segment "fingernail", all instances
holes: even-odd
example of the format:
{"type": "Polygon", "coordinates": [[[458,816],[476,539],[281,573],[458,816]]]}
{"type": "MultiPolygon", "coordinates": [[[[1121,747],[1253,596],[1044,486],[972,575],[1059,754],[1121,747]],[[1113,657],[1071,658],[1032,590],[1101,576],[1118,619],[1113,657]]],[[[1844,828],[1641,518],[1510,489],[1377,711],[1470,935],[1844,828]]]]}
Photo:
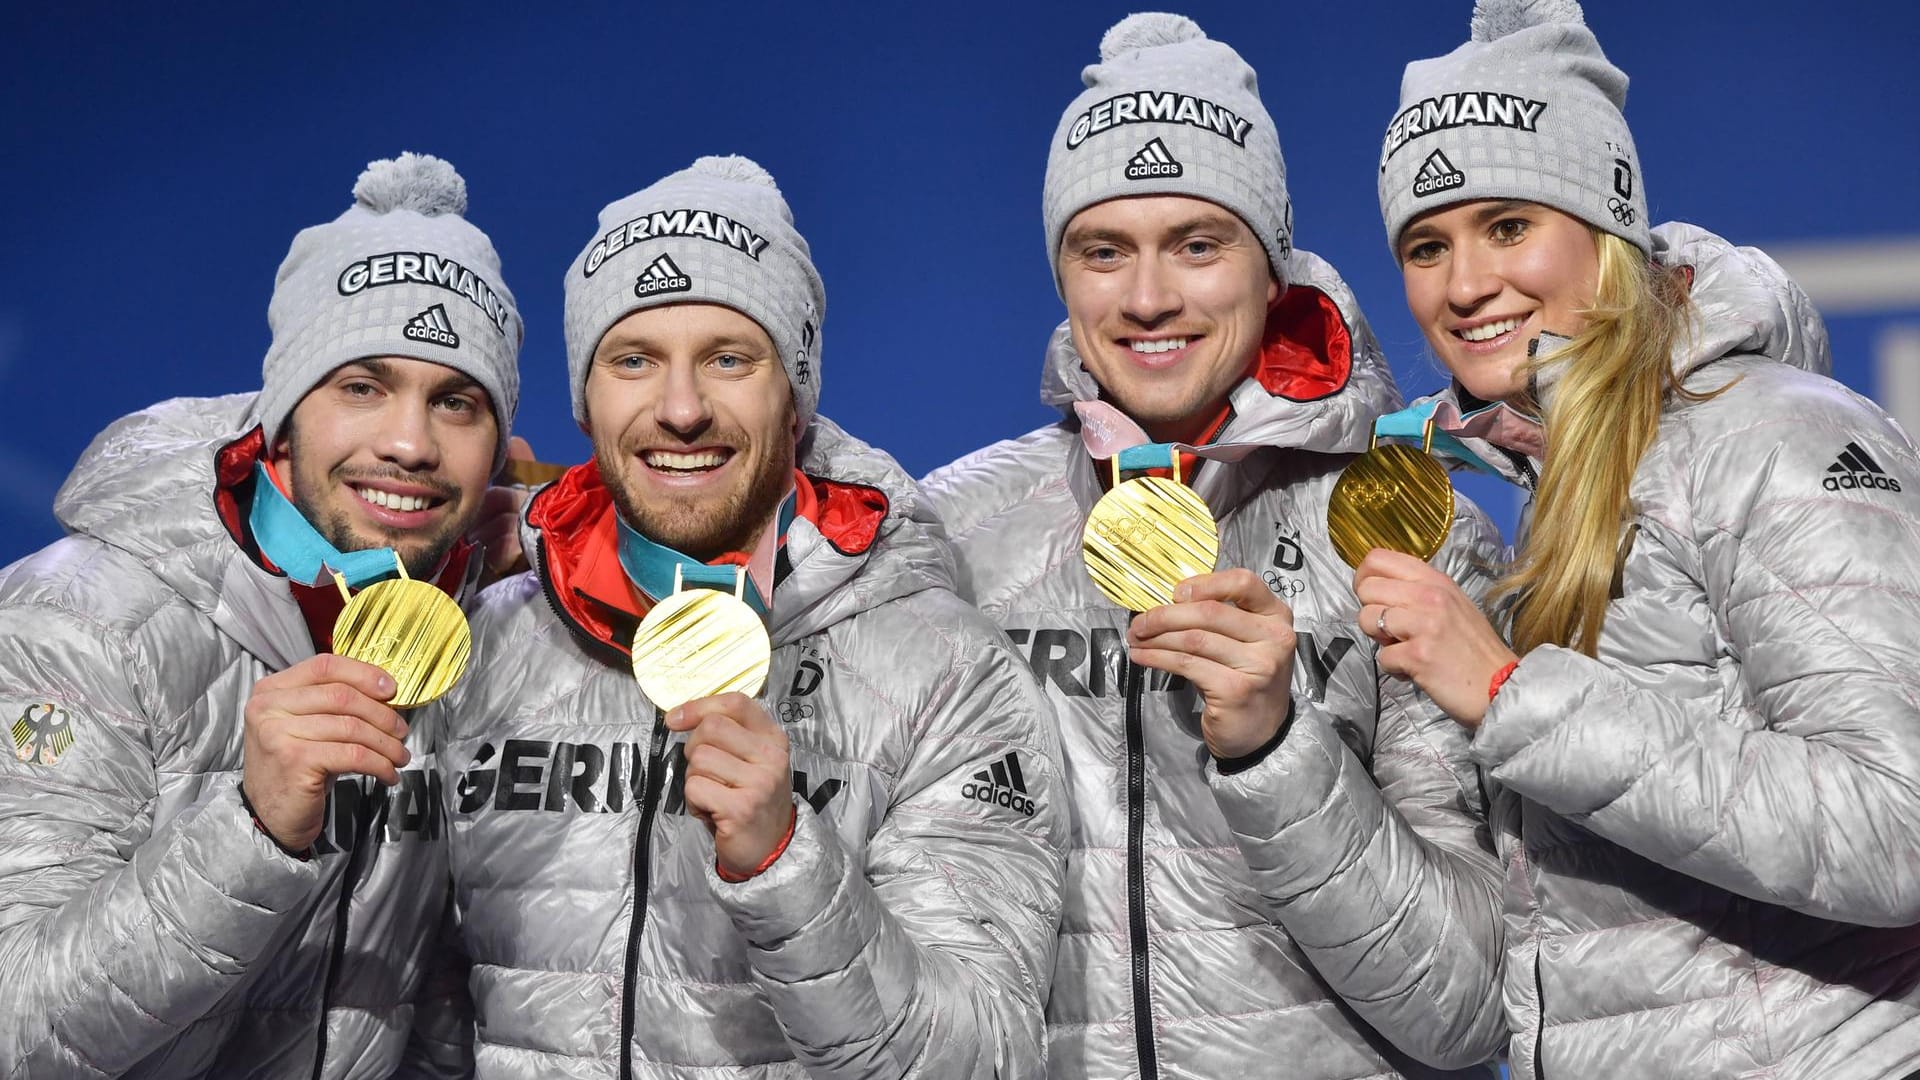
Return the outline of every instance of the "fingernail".
{"type": "Polygon", "coordinates": [[[683,714],[684,706],[678,706],[668,712],[665,716],[665,723],[670,726],[676,725],[680,720],[683,714]]]}
{"type": "Polygon", "coordinates": [[[382,694],[390,695],[396,691],[397,685],[392,677],[384,673],[379,676],[377,687],[382,694]]]}

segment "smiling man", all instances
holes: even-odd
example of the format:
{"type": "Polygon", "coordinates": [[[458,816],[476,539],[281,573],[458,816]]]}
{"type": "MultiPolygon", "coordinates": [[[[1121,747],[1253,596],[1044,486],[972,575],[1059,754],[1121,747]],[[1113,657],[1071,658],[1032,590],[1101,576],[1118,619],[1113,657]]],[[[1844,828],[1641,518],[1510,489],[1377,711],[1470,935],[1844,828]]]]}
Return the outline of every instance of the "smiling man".
{"type": "Polygon", "coordinates": [[[70,536],[0,572],[0,719],[11,728],[0,762],[0,967],[9,1006],[0,1012],[0,1075],[44,1077],[324,1077],[383,1074],[399,1062],[446,891],[443,822],[431,756],[437,739],[429,710],[403,717],[387,703],[396,688],[386,672],[330,653],[333,621],[344,604],[333,570],[356,587],[405,572],[464,598],[484,561],[468,535],[491,509],[488,481],[501,465],[516,401],[522,327],[488,239],[464,219],[465,183],[443,160],[410,154],[369,165],[339,219],[300,232],[281,267],[268,313],[272,334],[258,394],[169,401],[119,421],[93,441],[54,506],[70,536]]]}
{"type": "MultiPolygon", "coordinates": [[[[1384,674],[1357,626],[1353,577],[1326,536],[1328,496],[1342,468],[1369,445],[1375,416],[1400,404],[1388,367],[1350,292],[1325,261],[1294,247],[1279,139],[1248,64],[1179,15],[1139,15],[1112,27],[1057,128],[1043,188],[1047,249],[1069,317],[1046,355],[1042,397],[1065,413],[1061,422],[970,455],[928,478],[969,593],[1028,655],[1058,712],[1074,814],[1066,905],[1048,1013],[1050,1074],[1062,1078],[1285,1076],[1326,1080],[1387,1076],[1484,1075],[1505,1033],[1498,991],[1499,887],[1466,740],[1411,684],[1384,674]],[[1081,554],[1081,533],[1123,450],[1136,465],[1173,465],[1220,522],[1221,569],[1180,583],[1175,602],[1134,617],[1097,592],[1081,554]]],[[[1496,534],[1463,499],[1435,563],[1477,595],[1489,584],[1496,534]]]]}
{"type": "Polygon", "coordinates": [[[1044,700],[1007,639],[951,592],[951,558],[913,483],[892,460],[818,416],[823,285],[774,180],[750,160],[709,157],[603,209],[598,233],[566,275],[566,334],[575,417],[592,440],[595,458],[533,495],[525,519],[535,570],[488,591],[475,618],[480,669],[452,703],[458,724],[442,756],[459,938],[470,961],[482,1077],[1041,1077],[1041,1007],[1052,965],[1065,841],[1054,736],[1044,700]],[[681,586],[738,594],[772,641],[766,691],[654,702],[635,681],[660,675],[659,652],[632,654],[637,624],[681,586]]]}

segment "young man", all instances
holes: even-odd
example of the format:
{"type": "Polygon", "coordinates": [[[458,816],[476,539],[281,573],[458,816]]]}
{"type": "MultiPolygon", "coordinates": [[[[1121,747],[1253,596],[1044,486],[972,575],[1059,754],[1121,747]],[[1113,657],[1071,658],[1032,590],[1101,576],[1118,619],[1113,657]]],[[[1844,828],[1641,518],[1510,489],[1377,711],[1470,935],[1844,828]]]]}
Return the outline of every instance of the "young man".
{"type": "Polygon", "coordinates": [[[445,861],[430,717],[397,713],[387,672],[328,652],[342,598],[328,570],[345,568],[356,586],[406,572],[461,596],[481,569],[482,556],[464,537],[480,519],[516,407],[522,325],[488,239],[464,220],[465,182],[439,159],[410,155],[369,165],[339,219],[300,232],[281,267],[268,313],[272,336],[258,394],[170,401],[117,422],[93,442],[54,507],[70,536],[0,572],[0,702],[11,737],[0,756],[0,975],[9,1005],[0,1012],[0,1075],[44,1077],[307,1077],[385,1074],[400,1059],[433,930],[445,904],[445,861]]]}
{"type": "Polygon", "coordinates": [[[772,178],[743,158],[707,158],[603,209],[595,236],[566,275],[566,334],[574,409],[596,455],[532,497],[525,521],[535,569],[488,592],[475,619],[480,666],[453,703],[458,726],[443,755],[456,909],[477,1015],[477,1070],[484,1077],[880,1077],[1037,1077],[1043,1073],[1041,1007],[1052,965],[1065,837],[1050,716],[1029,671],[1001,634],[951,592],[951,560],[911,480],[887,457],[817,416],[823,286],[772,178]],[[772,640],[764,704],[745,692],[655,703],[635,682],[661,673],[654,654],[629,655],[638,623],[677,588],[704,585],[740,594],[772,640]]]}
{"type": "MultiPolygon", "coordinates": [[[[964,588],[1028,655],[1059,713],[1074,819],[1062,937],[1048,1011],[1051,1075],[1064,1078],[1287,1076],[1325,1080],[1461,1070],[1480,1076],[1501,1042],[1498,884],[1465,738],[1409,684],[1378,671],[1372,643],[1356,629],[1352,578],[1326,533],[1328,495],[1343,467],[1368,446],[1375,416],[1400,404],[1389,370],[1349,291],[1324,261],[1291,247],[1291,219],[1277,134],[1242,58],[1180,16],[1145,14],[1115,25],[1057,130],[1044,185],[1048,248],[1069,317],[1048,353],[1042,394],[1067,414],[1060,423],[980,451],[937,472],[926,482],[957,551],[964,588]],[[1183,456],[1182,475],[1221,523],[1220,571],[1187,579],[1169,604],[1134,617],[1097,592],[1081,554],[1082,525],[1111,478],[1109,456],[1146,441],[1183,456]]],[[[1478,595],[1498,549],[1486,520],[1462,499],[1436,563],[1478,595]]]]}

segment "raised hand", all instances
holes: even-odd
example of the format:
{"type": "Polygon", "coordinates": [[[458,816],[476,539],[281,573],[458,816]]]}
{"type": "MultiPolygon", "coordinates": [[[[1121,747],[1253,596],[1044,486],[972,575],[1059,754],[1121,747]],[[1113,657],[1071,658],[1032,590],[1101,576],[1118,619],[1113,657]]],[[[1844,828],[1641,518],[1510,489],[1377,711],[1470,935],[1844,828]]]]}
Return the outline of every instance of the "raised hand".
{"type": "Polygon", "coordinates": [[[1413,556],[1378,548],[1365,557],[1355,572],[1355,594],[1363,602],[1356,621],[1362,631],[1381,645],[1376,660],[1384,670],[1411,678],[1439,706],[1464,727],[1477,728],[1489,704],[1489,686],[1494,675],[1517,658],[1474,601],[1450,577],[1413,556]]]}
{"type": "Polygon", "coordinates": [[[1135,616],[1127,634],[1131,657],[1138,664],[1187,678],[1203,697],[1202,736],[1213,756],[1223,759],[1245,756],[1271,741],[1288,714],[1295,647],[1292,611],[1248,569],[1235,569],[1191,577],[1176,587],[1176,602],[1135,616]]]}
{"type": "MultiPolygon", "coordinates": [[[[520,517],[529,495],[528,489],[500,482],[486,491],[471,539],[483,548],[486,561],[483,585],[529,569],[529,564],[522,547],[519,532],[520,517]]],[[[509,461],[534,461],[535,456],[527,440],[517,435],[509,439],[507,457],[509,461]]]]}
{"type": "Polygon", "coordinates": [[[244,709],[243,790],[262,826],[285,848],[301,852],[311,846],[323,828],[326,802],[334,776],[368,774],[390,785],[399,783],[398,769],[411,759],[404,742],[409,726],[386,702],[397,689],[392,678],[377,667],[339,655],[321,654],[257,681],[244,709]]]}
{"type": "Polygon", "coordinates": [[[688,810],[707,825],[713,836],[719,868],[736,880],[754,875],[782,844],[794,823],[788,737],[763,705],[741,693],[729,693],[690,702],[669,712],[664,720],[670,730],[691,733],[687,741],[684,795],[688,810]]]}

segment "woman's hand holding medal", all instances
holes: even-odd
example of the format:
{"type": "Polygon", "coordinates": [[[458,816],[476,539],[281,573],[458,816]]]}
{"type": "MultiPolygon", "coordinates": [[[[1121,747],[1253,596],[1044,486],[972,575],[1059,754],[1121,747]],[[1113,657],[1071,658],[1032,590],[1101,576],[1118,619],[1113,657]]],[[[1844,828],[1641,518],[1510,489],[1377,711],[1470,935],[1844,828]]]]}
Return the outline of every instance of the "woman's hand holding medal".
{"type": "Polygon", "coordinates": [[[1251,570],[1237,569],[1189,577],[1174,588],[1175,601],[1135,616],[1126,637],[1134,663],[1189,679],[1202,698],[1201,734],[1214,758],[1229,759],[1248,755],[1271,740],[1288,714],[1295,647],[1292,612],[1251,570]]]}
{"type": "Polygon", "coordinates": [[[1433,701],[1466,728],[1477,728],[1489,704],[1489,686],[1495,674],[1517,658],[1475,603],[1453,580],[1421,559],[1379,547],[1364,557],[1356,572],[1355,591],[1362,604],[1357,621],[1363,632],[1380,644],[1376,660],[1383,669],[1412,679],[1433,701]]]}

